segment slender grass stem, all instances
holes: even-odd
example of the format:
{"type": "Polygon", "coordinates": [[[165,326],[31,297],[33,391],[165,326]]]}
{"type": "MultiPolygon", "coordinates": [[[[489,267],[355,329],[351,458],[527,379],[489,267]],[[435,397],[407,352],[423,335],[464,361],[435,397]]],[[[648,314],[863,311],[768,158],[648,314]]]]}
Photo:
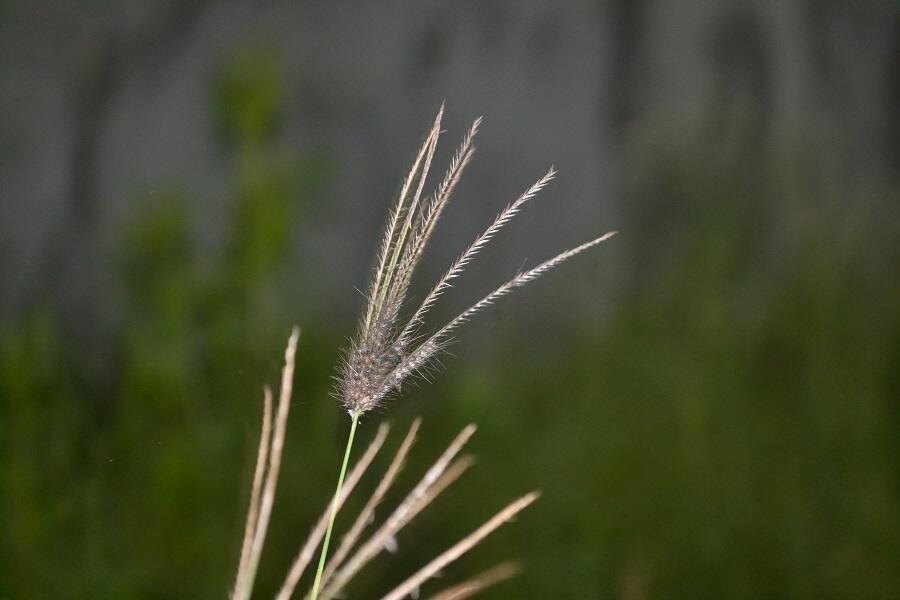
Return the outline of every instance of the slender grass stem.
{"type": "Polygon", "coordinates": [[[327,553],[341,494],[346,471],[359,417],[359,412],[353,412],[352,417],[351,428],[349,434],[335,494],[333,500],[332,506],[319,561],[311,593],[311,600],[317,600],[318,593],[327,557],[327,553]]]}

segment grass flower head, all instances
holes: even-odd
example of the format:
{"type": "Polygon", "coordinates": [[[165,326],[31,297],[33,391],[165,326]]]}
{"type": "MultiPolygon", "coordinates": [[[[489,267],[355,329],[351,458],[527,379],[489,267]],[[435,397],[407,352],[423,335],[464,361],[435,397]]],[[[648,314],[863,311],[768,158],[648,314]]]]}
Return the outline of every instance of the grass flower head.
{"type": "Polygon", "coordinates": [[[473,143],[481,122],[480,118],[475,120],[452,159],[445,175],[431,195],[423,198],[423,191],[438,142],[444,107],[442,106],[404,181],[385,228],[371,282],[367,291],[367,304],[357,332],[345,354],[338,379],[337,396],[353,418],[377,407],[409,377],[425,368],[448,343],[457,329],[477,313],[507,294],[533,280],[577,254],[602,242],[617,232],[610,232],[566,251],[528,270],[522,271],[431,334],[422,333],[424,317],[441,295],[510,220],[556,176],[553,167],[498,214],[495,219],[454,261],[408,318],[401,318],[412,277],[438,221],[475,150],[473,143]]]}

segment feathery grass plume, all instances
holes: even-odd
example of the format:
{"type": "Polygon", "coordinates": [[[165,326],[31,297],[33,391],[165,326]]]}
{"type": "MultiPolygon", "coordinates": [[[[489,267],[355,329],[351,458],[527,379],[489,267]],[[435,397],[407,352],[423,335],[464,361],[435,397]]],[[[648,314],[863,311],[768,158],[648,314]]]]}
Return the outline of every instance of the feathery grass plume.
{"type": "MultiPolygon", "coordinates": [[[[476,119],[452,158],[447,172],[431,195],[422,197],[441,131],[443,104],[415,159],[388,218],[367,296],[367,303],[356,334],[345,354],[338,378],[337,395],[352,419],[335,493],[295,559],[276,598],[289,600],[320,543],[321,549],[316,575],[307,598],[329,600],[342,594],[351,579],[377,555],[396,546],[395,536],[475,462],[470,456],[456,457],[475,430],[473,424],[463,429],[415,487],[368,539],[353,550],[404,464],[420,425],[415,421],[384,476],[346,534],[331,561],[326,562],[336,514],[368,468],[387,436],[387,427],[382,425],[367,451],[345,478],[360,416],[378,406],[410,376],[421,371],[450,340],[455,331],[477,313],[514,290],[534,280],[570,258],[612,237],[614,231],[565,251],[552,258],[519,273],[429,335],[421,333],[425,316],[443,293],[506,224],[557,175],[553,168],[501,211],[492,223],[459,255],[406,320],[400,318],[412,278],[438,221],[475,151],[473,143],[482,119],[476,119]]],[[[250,597],[273,505],[286,429],[299,330],[295,328],[288,342],[278,403],[274,416],[271,390],[265,389],[263,423],[237,575],[232,594],[233,600],[245,600],[250,597]]],[[[416,593],[422,584],[531,504],[540,495],[533,491],[507,506],[474,532],[431,561],[383,598],[397,600],[416,593]]],[[[438,594],[439,598],[465,598],[516,573],[516,568],[506,563],[438,594]]]]}
{"type": "Polygon", "coordinates": [[[420,334],[424,316],[451,283],[521,208],[556,176],[554,167],[498,214],[494,222],[466,248],[426,296],[415,312],[403,323],[400,318],[412,277],[438,221],[475,149],[473,143],[482,119],[476,119],[451,161],[448,171],[427,202],[421,199],[440,135],[444,108],[442,104],[403,184],[384,231],[372,279],[367,291],[367,305],[356,335],[346,352],[338,379],[337,396],[351,417],[351,428],[311,595],[312,600],[317,600],[326,563],[327,553],[341,489],[359,416],[382,404],[387,396],[399,387],[406,378],[422,370],[450,341],[452,333],[473,316],[497,300],[538,277],[572,257],[604,241],[616,233],[612,232],[563,252],[531,269],[519,273],[430,335],[420,334]]]}
{"type": "Polygon", "coordinates": [[[440,296],[513,217],[556,176],[554,167],[499,213],[495,220],[459,255],[409,318],[402,323],[400,317],[412,277],[435,227],[475,149],[473,143],[481,122],[480,118],[475,121],[451,161],[449,169],[428,202],[421,202],[421,192],[426,181],[439,136],[444,107],[441,106],[434,123],[417,155],[389,217],[380,246],[378,258],[367,294],[367,306],[355,337],[351,342],[339,374],[337,395],[351,417],[360,415],[380,405],[408,377],[421,370],[450,341],[452,333],[467,320],[501,297],[535,279],[577,254],[610,238],[616,232],[611,232],[561,253],[529,270],[519,273],[431,335],[421,335],[424,317],[440,296]]]}

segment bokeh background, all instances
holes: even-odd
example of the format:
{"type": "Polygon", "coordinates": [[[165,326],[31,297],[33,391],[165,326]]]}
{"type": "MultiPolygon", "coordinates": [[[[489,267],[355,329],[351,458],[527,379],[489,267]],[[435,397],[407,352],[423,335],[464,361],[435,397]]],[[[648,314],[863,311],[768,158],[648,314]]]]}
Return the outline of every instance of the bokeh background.
{"type": "Polygon", "coordinates": [[[434,384],[416,386],[362,424],[360,449],[383,418],[396,425],[389,452],[416,414],[425,418],[421,439],[398,489],[408,488],[453,435],[470,420],[481,426],[471,446],[480,464],[400,537],[397,556],[382,556],[351,589],[352,598],[376,597],[524,490],[543,489],[541,501],[422,591],[426,593],[509,556],[523,562],[524,575],[489,592],[494,598],[896,598],[900,596],[900,9],[896,1],[764,0],[645,0],[441,2],[0,2],[0,598],[224,598],[234,573],[261,412],[261,385],[276,382],[290,325],[304,327],[284,469],[258,586],[261,598],[271,594],[333,487],[349,421],[329,395],[338,350],[352,332],[385,212],[439,104],[448,101],[442,164],[475,116],[485,116],[478,152],[419,272],[417,297],[500,208],[555,163],[562,175],[501,237],[434,312],[436,326],[521,267],[612,228],[623,233],[486,313],[463,332],[434,384]]]}

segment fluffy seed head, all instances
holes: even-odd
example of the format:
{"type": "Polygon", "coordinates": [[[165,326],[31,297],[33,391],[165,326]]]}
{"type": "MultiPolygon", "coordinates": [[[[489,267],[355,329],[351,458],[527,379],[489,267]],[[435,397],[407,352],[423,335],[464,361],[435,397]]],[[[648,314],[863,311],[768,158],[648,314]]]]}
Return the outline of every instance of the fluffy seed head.
{"type": "Polygon", "coordinates": [[[400,316],[413,274],[436,225],[475,149],[472,145],[482,119],[476,119],[450,163],[449,170],[429,198],[421,197],[437,145],[444,108],[443,104],[404,182],[386,225],[367,297],[367,305],[356,334],[345,354],[338,378],[337,396],[350,415],[358,415],[376,408],[411,375],[424,369],[451,339],[451,334],[473,316],[503,296],[537,278],[577,254],[604,241],[617,232],[611,232],[563,252],[531,269],[519,273],[430,335],[421,334],[424,316],[450,284],[507,223],[545,186],[556,176],[553,168],[499,213],[497,217],[463,252],[451,265],[408,319],[401,321],[400,316]]]}

